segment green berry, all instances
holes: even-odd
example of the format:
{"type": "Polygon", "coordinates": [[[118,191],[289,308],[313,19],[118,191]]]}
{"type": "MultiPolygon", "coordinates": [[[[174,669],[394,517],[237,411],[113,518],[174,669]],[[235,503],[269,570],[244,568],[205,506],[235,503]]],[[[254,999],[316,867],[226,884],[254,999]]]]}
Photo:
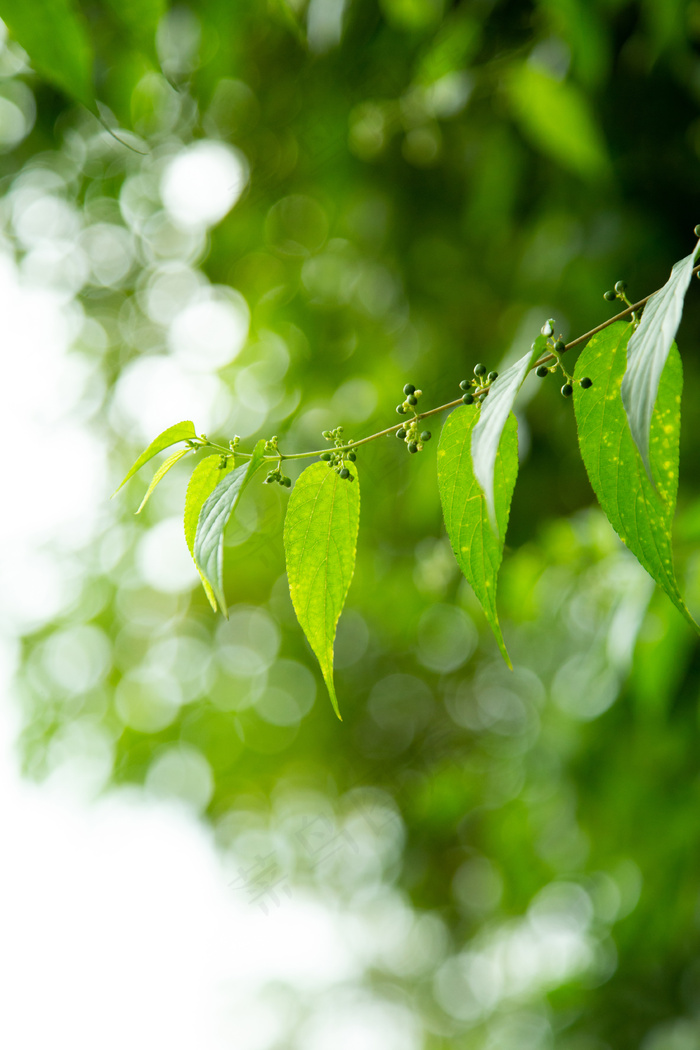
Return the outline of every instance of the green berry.
{"type": "Polygon", "coordinates": [[[348,453],[347,458],[349,461],[354,462],[356,461],[356,453],[355,453],[351,451],[351,452],[348,453]]]}
{"type": "Polygon", "coordinates": [[[283,478],[283,483],[285,487],[290,488],[292,483],[291,478],[287,477],[283,478]]]}
{"type": "Polygon", "coordinates": [[[559,353],[563,352],[565,349],[565,344],[563,340],[559,339],[554,344],[554,350],[559,353]]]}
{"type": "Polygon", "coordinates": [[[321,455],[321,460],[326,461],[330,461],[331,459],[331,453],[326,452],[322,454],[321,455]]]}
{"type": "Polygon", "coordinates": [[[401,404],[396,406],[396,412],[401,415],[406,414],[406,408],[404,404],[401,404]]]}
{"type": "Polygon", "coordinates": [[[694,228],[694,232],[696,236],[700,238],[700,225],[698,225],[694,228]]]}
{"type": "Polygon", "coordinates": [[[415,393],[415,385],[408,383],[404,386],[403,391],[405,395],[411,395],[415,393]]]}
{"type": "Polygon", "coordinates": [[[569,383],[565,383],[561,388],[561,394],[567,398],[571,396],[573,392],[573,387],[569,383]]]}
{"type": "Polygon", "coordinates": [[[407,398],[408,403],[412,406],[413,406],[417,405],[418,401],[418,399],[413,394],[409,394],[407,398]]]}
{"type": "Polygon", "coordinates": [[[489,371],[487,378],[489,382],[493,382],[497,377],[498,379],[498,372],[494,371],[490,372],[489,371]]]}
{"type": "Polygon", "coordinates": [[[463,404],[470,405],[474,403],[474,396],[470,393],[465,393],[462,398],[463,404]]]}
{"type": "Polygon", "coordinates": [[[402,440],[406,437],[406,432],[405,428],[401,427],[396,431],[396,436],[398,439],[402,440]]]}
{"type": "Polygon", "coordinates": [[[417,452],[418,451],[418,447],[417,443],[411,441],[408,445],[408,449],[409,453],[413,454],[417,452]]]}
{"type": "Polygon", "coordinates": [[[581,379],[580,385],[584,389],[589,389],[593,385],[592,381],[589,377],[585,377],[581,379]]]}
{"type": "Polygon", "coordinates": [[[474,375],[477,377],[483,377],[486,373],[486,367],[482,363],[478,363],[474,368],[474,375]]]}
{"type": "Polygon", "coordinates": [[[614,289],[616,293],[621,294],[625,292],[627,288],[627,283],[622,280],[618,280],[615,285],[615,289],[614,289]]]}
{"type": "Polygon", "coordinates": [[[340,470],[339,474],[340,478],[345,479],[349,477],[350,476],[350,472],[348,468],[344,467],[340,470]]]}
{"type": "Polygon", "coordinates": [[[471,388],[471,382],[467,380],[462,380],[459,385],[460,389],[464,392],[471,388]]]}
{"type": "Polygon", "coordinates": [[[423,431],[420,435],[420,438],[421,442],[426,442],[430,440],[432,435],[431,436],[431,432],[427,431],[423,431]]]}
{"type": "Polygon", "coordinates": [[[609,302],[615,301],[616,297],[616,292],[609,290],[604,293],[604,299],[609,302]]]}
{"type": "Polygon", "coordinates": [[[549,373],[548,367],[544,365],[541,365],[537,367],[536,373],[538,377],[542,378],[546,377],[549,373]]]}

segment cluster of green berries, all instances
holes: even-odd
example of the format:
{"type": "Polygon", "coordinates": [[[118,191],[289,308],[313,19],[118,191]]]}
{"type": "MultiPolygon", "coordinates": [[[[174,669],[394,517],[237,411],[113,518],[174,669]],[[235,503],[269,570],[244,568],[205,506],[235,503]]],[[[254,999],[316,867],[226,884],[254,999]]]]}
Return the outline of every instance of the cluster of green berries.
{"type": "Polygon", "coordinates": [[[630,304],[625,294],[627,287],[627,285],[625,281],[620,280],[615,283],[614,290],[609,290],[604,293],[604,299],[609,302],[614,302],[617,298],[624,302],[629,306],[630,304]]]}
{"type": "Polygon", "coordinates": [[[431,431],[424,430],[419,433],[418,426],[419,421],[415,413],[415,408],[422,394],[421,390],[415,388],[413,384],[407,383],[402,390],[406,400],[395,408],[398,414],[403,415],[413,411],[415,417],[404,426],[399,427],[395,434],[397,438],[405,442],[409,453],[414,454],[423,450],[424,444],[431,439],[431,431]]]}
{"type": "Polygon", "coordinates": [[[488,394],[488,389],[491,384],[498,376],[498,372],[492,371],[487,373],[486,366],[479,362],[474,368],[474,379],[466,380],[462,380],[459,385],[463,393],[462,400],[464,404],[469,405],[475,402],[482,402],[488,394]]]}
{"type": "Polygon", "coordinates": [[[265,484],[277,483],[286,488],[290,488],[292,483],[291,478],[288,477],[282,474],[281,470],[278,468],[269,471],[264,481],[265,484]]]}
{"type": "Polygon", "coordinates": [[[343,429],[341,425],[332,430],[323,431],[322,436],[327,441],[333,441],[337,451],[321,453],[321,461],[327,462],[329,468],[335,470],[339,477],[345,480],[354,481],[353,476],[345,463],[349,462],[355,462],[357,457],[355,451],[342,447],[352,443],[342,439],[343,429]]]}
{"type": "Polygon", "coordinates": [[[553,366],[539,365],[536,370],[537,377],[543,378],[560,368],[565,379],[560,391],[563,397],[568,398],[572,396],[574,384],[579,384],[584,390],[592,387],[592,381],[588,376],[578,380],[574,379],[565,369],[560,356],[566,348],[566,344],[561,337],[554,339],[554,319],[549,319],[542,327],[541,332],[547,339],[548,350],[557,358],[553,366]]]}

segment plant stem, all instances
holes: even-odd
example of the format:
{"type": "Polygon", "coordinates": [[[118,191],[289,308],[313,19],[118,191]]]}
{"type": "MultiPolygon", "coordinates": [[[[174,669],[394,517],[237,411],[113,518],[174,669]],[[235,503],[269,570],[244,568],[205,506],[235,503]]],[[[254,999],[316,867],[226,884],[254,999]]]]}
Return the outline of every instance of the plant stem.
{"type": "MultiPolygon", "coordinates": [[[[346,445],[300,453],[286,454],[265,457],[266,460],[297,460],[317,457],[328,451],[340,452],[349,451],[382,437],[393,433],[405,425],[403,421],[392,426],[346,445]]],[[[651,293],[645,297],[591,330],[567,343],[560,353],[563,353],[585,342],[614,323],[629,316],[642,308],[655,293],[651,293]]],[[[462,397],[414,416],[417,421],[436,415],[463,403],[462,397]]],[[[532,364],[530,371],[541,365],[550,363],[558,358],[555,353],[548,353],[532,364]]],[[[209,446],[229,455],[233,454],[231,449],[220,446],[212,442],[208,442],[209,446]]],[[[489,387],[481,387],[473,391],[474,396],[487,391],[489,387]]],[[[250,458],[251,454],[236,451],[235,455],[240,458],[250,458]]],[[[700,264],[691,271],[695,275],[700,273],[700,264]]]]}

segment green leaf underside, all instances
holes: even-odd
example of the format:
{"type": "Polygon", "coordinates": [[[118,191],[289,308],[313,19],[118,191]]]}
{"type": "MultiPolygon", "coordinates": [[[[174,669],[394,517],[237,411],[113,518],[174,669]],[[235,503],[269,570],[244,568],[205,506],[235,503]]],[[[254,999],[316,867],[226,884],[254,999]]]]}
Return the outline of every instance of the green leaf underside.
{"type": "Polygon", "coordinates": [[[139,507],[136,512],[137,514],[141,512],[148,501],[151,495],[161,480],[168,472],[179,460],[192,451],[188,446],[177,450],[163,462],[154,475],[139,507]]]}
{"type": "Polygon", "coordinates": [[[93,53],[86,22],[78,5],[70,0],[0,0],[0,16],[16,40],[28,53],[32,66],[48,80],[95,112],[93,93],[93,53]]]}
{"type": "Polygon", "coordinates": [[[155,438],[134,463],[116,490],[114,495],[133,477],[138,470],[160,452],[182,440],[188,440],[196,437],[194,425],[191,421],[183,421],[168,428],[155,438]]]}
{"type": "Polygon", "coordinates": [[[627,345],[634,327],[618,322],[592,338],[577,359],[575,377],[590,376],[594,385],[586,391],[575,385],[574,401],[581,454],[593,489],[609,521],[622,540],[687,620],[698,629],[680,594],[674,571],[671,537],[678,483],[679,461],[680,405],[682,385],[682,367],[677,348],[673,346],[661,376],[650,432],[650,463],[658,485],[654,488],[634,443],[620,396],[620,388],[626,364],[627,345]]]}
{"type": "Polygon", "coordinates": [[[478,420],[473,427],[471,435],[471,458],[473,473],[485,496],[489,520],[494,530],[498,530],[498,521],[495,509],[494,472],[501,436],[517,395],[534,361],[546,351],[547,344],[544,336],[539,336],[525,355],[503,373],[492,383],[487,397],[481,406],[478,420]]]}
{"type": "Polygon", "coordinates": [[[333,650],[337,624],[345,602],[354,571],[359,522],[360,494],[357,473],[354,463],[345,463],[355,480],[342,479],[323,462],[317,462],[306,468],[300,476],[290,497],[284,525],[284,543],[290,595],[297,618],[318,661],[336,714],[341,719],[333,679],[333,650]]]}
{"type": "Polygon", "coordinates": [[[223,614],[228,615],[223,583],[223,563],[224,531],[229,520],[249,482],[263,461],[265,442],[261,439],[256,445],[250,460],[235,468],[224,477],[205,500],[200,513],[195,534],[193,556],[200,574],[208,583],[223,614]]]}
{"type": "MultiPolygon", "coordinates": [[[[205,457],[195,468],[191,474],[186,493],[184,516],[184,529],[187,545],[194,561],[194,544],[197,526],[201,510],[206,500],[222,479],[234,469],[235,457],[231,456],[226,459],[225,465],[221,465],[222,455],[216,454],[205,457]]],[[[198,568],[205,593],[214,611],[218,608],[214,593],[210,585],[198,568]]]]}
{"type": "Polygon", "coordinates": [[[650,427],[661,376],[681,320],[684,298],[690,282],[694,265],[700,246],[699,240],[693,253],[676,263],[666,284],[650,297],[645,307],[639,326],[629,339],[627,350],[627,366],[621,387],[621,395],[633,439],[640,453],[649,477],[654,480],[650,459],[650,427]]]}
{"type": "Polygon", "coordinates": [[[505,662],[512,668],[499,623],[496,605],[497,577],[502,558],[511,502],[518,470],[517,422],[512,412],[505,423],[496,457],[494,477],[494,496],[497,533],[491,527],[484,494],[474,474],[471,453],[472,432],[478,418],[478,412],[465,406],[452,412],[443,426],[437,454],[438,479],[443,515],[449,539],[460,569],[470,584],[483,609],[505,662]]]}

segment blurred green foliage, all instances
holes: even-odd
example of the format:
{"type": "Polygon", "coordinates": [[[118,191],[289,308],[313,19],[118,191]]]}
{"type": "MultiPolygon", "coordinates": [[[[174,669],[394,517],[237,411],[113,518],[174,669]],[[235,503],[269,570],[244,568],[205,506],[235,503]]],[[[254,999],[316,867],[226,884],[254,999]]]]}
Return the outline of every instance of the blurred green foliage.
{"type": "MultiPolygon", "coordinates": [[[[184,494],[184,475],[176,465],[135,520],[147,477],[113,501],[82,550],[79,583],[56,617],[26,633],[20,677],[27,773],[41,778],[60,761],[93,761],[105,786],[133,781],[184,799],[209,820],[244,892],[265,894],[256,865],[263,855],[293,881],[376,918],[378,945],[366,978],[378,996],[406,1005],[420,1020],[426,1049],[690,1050],[700,1047],[700,850],[698,746],[699,652],[691,631],[619,543],[593,502],[576,444],[573,414],[554,383],[532,381],[520,427],[521,461],[500,585],[501,616],[515,671],[507,671],[441,528],[433,443],[414,458],[394,439],[368,446],[357,459],[363,497],[356,571],[336,644],[336,683],[345,721],[338,724],[325,698],[318,668],[295,622],[284,575],[282,524],[287,495],[273,486],[250,489],[226,548],[230,620],[214,617],[196,580],[171,554],[184,494]]],[[[318,448],[321,430],[342,423],[353,438],[388,424],[405,381],[420,385],[427,405],[449,401],[477,359],[493,368],[522,354],[550,313],[566,336],[576,336],[608,316],[602,292],[623,275],[636,299],[658,287],[692,242],[700,176],[700,3],[681,0],[464,0],[236,0],[161,6],[84,0],[80,7],[95,52],[94,87],[104,121],[135,150],[119,145],[90,114],[31,73],[14,42],[0,56],[0,104],[23,113],[25,134],[2,138],[3,237],[84,311],[75,351],[100,381],[84,394],[93,435],[113,451],[108,489],[158,429],[204,405],[217,435],[253,441],[277,432],[284,448],[318,448]],[[213,143],[246,186],[232,208],[218,216],[203,197],[199,222],[179,215],[174,160],[213,143]],[[228,357],[196,337],[209,314],[183,315],[199,303],[213,304],[249,331],[228,357]],[[57,257],[32,257],[28,226],[36,200],[52,202],[42,214],[66,231],[57,257]],[[177,417],[172,361],[190,367],[192,409],[177,417]],[[83,254],[78,256],[65,215],[77,216],[83,254]]],[[[700,311],[692,288],[679,338],[686,377],[676,555],[683,593],[700,609],[697,394],[700,311]]]]}

